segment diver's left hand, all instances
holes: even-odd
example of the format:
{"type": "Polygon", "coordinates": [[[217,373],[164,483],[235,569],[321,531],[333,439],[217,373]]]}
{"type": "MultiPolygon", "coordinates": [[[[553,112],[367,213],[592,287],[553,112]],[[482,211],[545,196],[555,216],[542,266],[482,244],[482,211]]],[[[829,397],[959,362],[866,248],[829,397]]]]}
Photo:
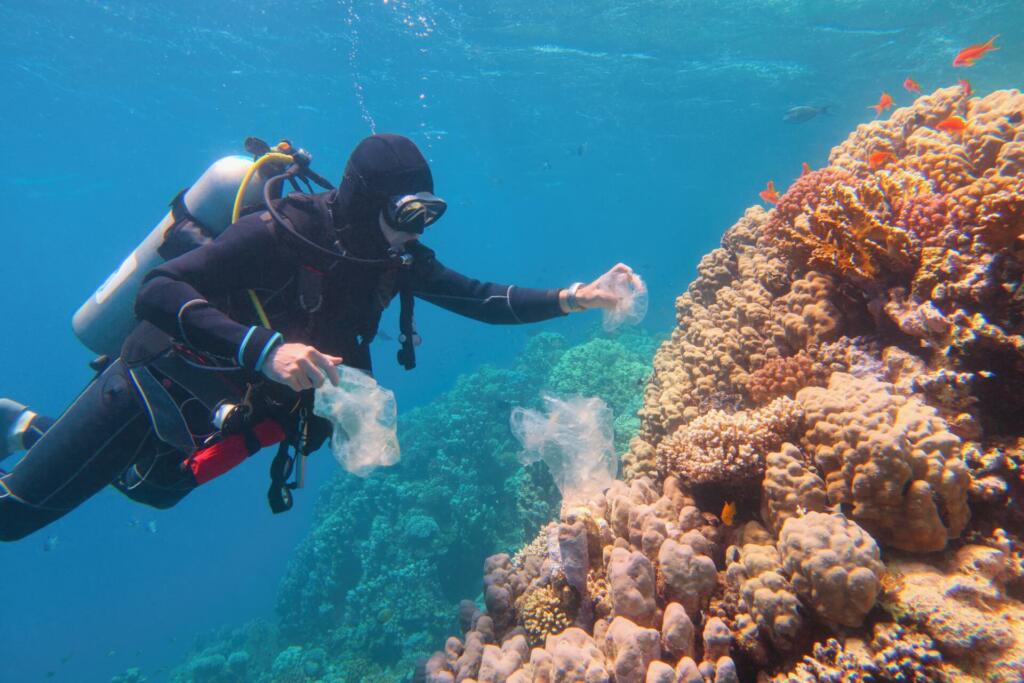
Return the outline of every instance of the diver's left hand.
{"type": "Polygon", "coordinates": [[[624,273],[632,280],[635,286],[642,286],[639,276],[626,264],[618,263],[606,273],[592,282],[579,288],[576,295],[577,304],[586,309],[599,308],[614,309],[618,301],[618,297],[613,293],[598,286],[599,282],[615,273],[624,273]]]}

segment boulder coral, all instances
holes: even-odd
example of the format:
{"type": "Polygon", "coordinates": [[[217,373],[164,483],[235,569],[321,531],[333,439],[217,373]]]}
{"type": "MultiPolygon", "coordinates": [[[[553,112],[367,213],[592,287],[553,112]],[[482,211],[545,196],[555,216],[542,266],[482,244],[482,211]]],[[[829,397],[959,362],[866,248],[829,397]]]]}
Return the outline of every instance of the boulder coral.
{"type": "Polygon", "coordinates": [[[840,513],[809,512],[805,515],[787,519],[779,533],[779,552],[785,572],[789,576],[794,589],[805,605],[814,611],[819,620],[851,627],[860,626],[868,612],[873,608],[880,589],[880,581],[883,570],[879,549],[873,538],[856,524],[840,513]]]}

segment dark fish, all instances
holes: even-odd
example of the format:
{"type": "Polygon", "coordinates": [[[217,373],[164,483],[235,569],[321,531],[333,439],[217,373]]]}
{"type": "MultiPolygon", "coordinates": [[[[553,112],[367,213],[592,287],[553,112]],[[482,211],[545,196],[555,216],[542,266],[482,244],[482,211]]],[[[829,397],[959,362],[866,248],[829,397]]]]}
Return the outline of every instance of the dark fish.
{"type": "Polygon", "coordinates": [[[806,122],[820,115],[831,113],[828,105],[820,107],[805,105],[790,107],[783,116],[783,121],[789,123],[801,123],[806,122]]]}

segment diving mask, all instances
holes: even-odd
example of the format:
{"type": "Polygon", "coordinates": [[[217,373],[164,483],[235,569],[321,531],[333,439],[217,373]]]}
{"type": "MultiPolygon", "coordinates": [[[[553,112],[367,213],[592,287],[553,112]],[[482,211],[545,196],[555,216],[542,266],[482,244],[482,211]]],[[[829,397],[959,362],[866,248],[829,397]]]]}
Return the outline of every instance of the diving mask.
{"type": "Polygon", "coordinates": [[[429,192],[419,192],[414,194],[400,195],[391,197],[385,209],[385,216],[388,223],[395,230],[420,234],[424,232],[425,228],[435,222],[443,215],[447,208],[447,204],[444,200],[429,192]]]}

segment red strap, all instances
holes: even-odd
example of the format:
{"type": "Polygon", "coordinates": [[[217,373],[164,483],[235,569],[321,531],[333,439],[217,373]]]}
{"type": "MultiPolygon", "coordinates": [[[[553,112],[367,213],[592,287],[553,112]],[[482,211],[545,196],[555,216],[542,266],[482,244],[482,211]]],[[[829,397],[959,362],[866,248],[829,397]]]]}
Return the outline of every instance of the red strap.
{"type": "MultiPolygon", "coordinates": [[[[213,445],[196,452],[187,462],[198,484],[203,484],[225,473],[245,460],[250,454],[246,446],[244,435],[235,434],[225,438],[213,445]]],[[[273,445],[283,440],[285,436],[283,429],[277,421],[267,419],[254,426],[252,430],[262,447],[273,445]]]]}

